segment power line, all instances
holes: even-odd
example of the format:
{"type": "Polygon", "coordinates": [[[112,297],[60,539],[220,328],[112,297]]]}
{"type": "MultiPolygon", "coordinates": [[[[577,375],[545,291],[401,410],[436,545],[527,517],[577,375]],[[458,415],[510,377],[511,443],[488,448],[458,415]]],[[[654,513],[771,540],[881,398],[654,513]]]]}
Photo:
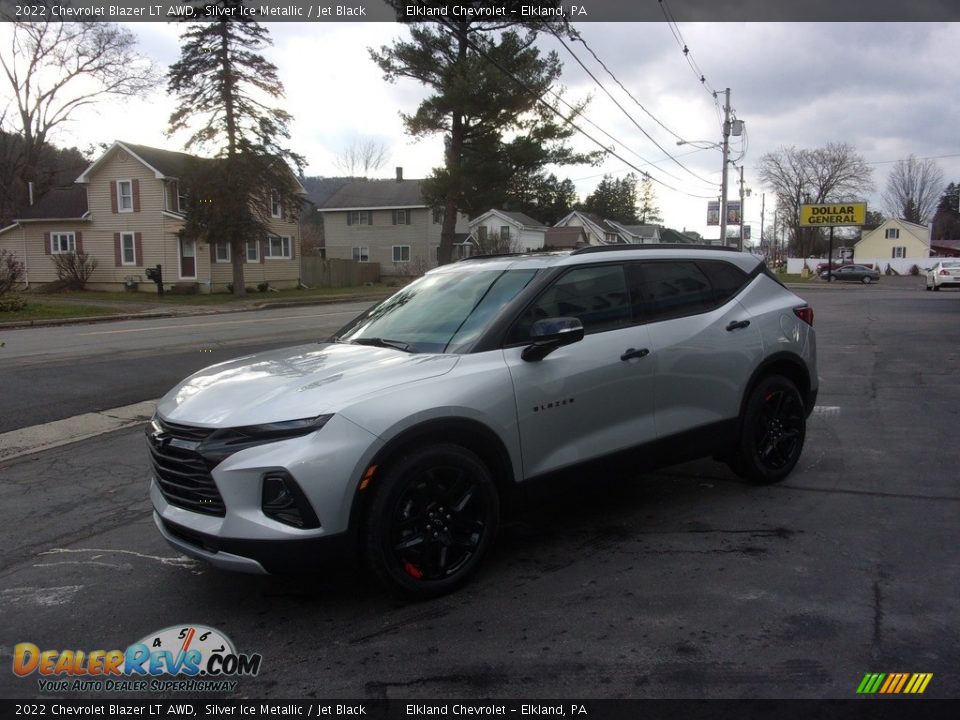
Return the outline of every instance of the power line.
{"type": "MultiPolygon", "coordinates": [[[[603,84],[573,51],[556,31],[551,32],[594,82],[643,135],[647,138],[670,159],[687,172],[702,182],[710,184],[710,181],[697,174],[678,160],[657,142],[613,96],[603,84]]],[[[661,124],[665,128],[679,139],[683,139],[661,124]]],[[[644,108],[645,112],[650,113],[644,108]]]]}
{"type": "MultiPolygon", "coordinates": [[[[713,195],[708,196],[691,193],[672,186],[638,167],[585,131],[574,122],[572,118],[565,115],[552,105],[544,100],[520,79],[504,67],[468,37],[466,42],[469,47],[481,57],[499,70],[521,88],[529,92],[536,102],[542,104],[551,112],[556,115],[578,132],[596,145],[609,155],[619,160],[645,177],[668,189],[694,198],[705,199],[713,199],[713,195]]],[[[442,18],[437,21],[454,35],[457,31],[448,20],[442,18]]]]}

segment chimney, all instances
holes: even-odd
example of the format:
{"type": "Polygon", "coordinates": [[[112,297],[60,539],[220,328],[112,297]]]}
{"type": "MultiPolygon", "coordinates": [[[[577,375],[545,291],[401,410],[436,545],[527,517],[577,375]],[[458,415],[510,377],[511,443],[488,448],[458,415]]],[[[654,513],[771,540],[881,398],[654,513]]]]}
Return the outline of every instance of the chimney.
{"type": "Polygon", "coordinates": [[[397,166],[396,169],[396,182],[399,182],[398,183],[403,181],[403,169],[401,166],[397,166]]]}

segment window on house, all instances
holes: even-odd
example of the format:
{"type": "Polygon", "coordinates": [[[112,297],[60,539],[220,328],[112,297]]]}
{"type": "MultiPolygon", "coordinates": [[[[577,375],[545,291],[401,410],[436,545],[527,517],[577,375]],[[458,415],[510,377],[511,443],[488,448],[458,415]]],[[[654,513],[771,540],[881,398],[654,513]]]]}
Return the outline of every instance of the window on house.
{"type": "Polygon", "coordinates": [[[611,232],[605,233],[605,238],[606,242],[611,243],[616,243],[618,239],[618,234],[611,232]]]}
{"type": "Polygon", "coordinates": [[[394,263],[403,262],[410,262],[410,246],[404,245],[394,245],[392,248],[392,257],[394,263]]]}
{"type": "Polygon", "coordinates": [[[410,210],[406,209],[393,211],[393,224],[396,225],[411,224],[411,219],[410,210]]]}
{"type": "Polygon", "coordinates": [[[123,232],[120,234],[121,242],[121,257],[122,265],[137,265],[135,238],[135,233],[131,232],[123,232]]]}
{"type": "Polygon", "coordinates": [[[289,259],[291,256],[290,247],[291,238],[284,236],[274,236],[272,235],[268,237],[266,256],[267,259],[289,259]]]}
{"type": "MultiPolygon", "coordinates": [[[[216,243],[215,252],[215,258],[216,262],[230,262],[231,258],[231,250],[230,243],[226,241],[223,241],[216,243]]],[[[249,248],[249,242],[248,244],[248,250],[249,248]]]]}
{"type": "Polygon", "coordinates": [[[349,211],[347,214],[348,225],[372,225],[372,211],[349,211]]]}
{"type": "Polygon", "coordinates": [[[352,247],[352,260],[360,262],[369,262],[369,251],[368,247],[352,247]]]}
{"type": "Polygon", "coordinates": [[[510,226],[501,226],[500,231],[500,240],[509,240],[511,236],[511,230],[510,226]]]}
{"type": "Polygon", "coordinates": [[[899,229],[895,228],[889,228],[885,230],[885,239],[899,239],[899,229]]]}
{"type": "Polygon", "coordinates": [[[894,246],[892,249],[892,258],[906,258],[906,246],[894,246]]]}
{"type": "Polygon", "coordinates": [[[443,221],[444,213],[443,209],[437,208],[432,209],[432,222],[435,224],[441,224],[443,221]]]}
{"type": "Polygon", "coordinates": [[[271,216],[274,218],[280,218],[282,215],[282,209],[279,192],[271,191],[270,198],[270,204],[271,216]]]}
{"type": "Polygon", "coordinates": [[[483,242],[487,240],[488,232],[488,226],[483,225],[478,228],[478,239],[483,242]]]}
{"type": "Polygon", "coordinates": [[[51,253],[56,254],[75,253],[75,235],[72,233],[51,233],[51,253]]]}
{"type": "Polygon", "coordinates": [[[133,184],[131,180],[122,180],[117,182],[117,206],[119,211],[133,211],[133,184]]]}
{"type": "Polygon", "coordinates": [[[246,256],[247,262],[259,262],[259,243],[255,240],[248,240],[246,246],[246,256]]]}
{"type": "Polygon", "coordinates": [[[177,183],[176,193],[177,201],[177,210],[184,213],[187,209],[188,200],[187,193],[183,186],[177,183]]]}

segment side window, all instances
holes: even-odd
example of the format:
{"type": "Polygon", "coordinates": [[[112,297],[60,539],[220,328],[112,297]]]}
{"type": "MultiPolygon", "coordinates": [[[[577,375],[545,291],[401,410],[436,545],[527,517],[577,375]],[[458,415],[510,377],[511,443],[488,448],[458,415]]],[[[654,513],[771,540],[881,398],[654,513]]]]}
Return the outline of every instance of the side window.
{"type": "Polygon", "coordinates": [[[749,277],[746,272],[726,261],[697,261],[698,266],[707,275],[713,290],[712,297],[715,304],[723,304],[737,294],[746,283],[749,277]]]}
{"type": "Polygon", "coordinates": [[[712,298],[713,290],[707,277],[694,262],[645,262],[638,265],[639,276],[637,280],[637,287],[639,316],[646,321],[654,321],[670,317],[696,314],[707,310],[716,304],[712,298]]]}
{"type": "Polygon", "coordinates": [[[596,266],[576,268],[564,274],[548,287],[533,305],[524,312],[508,335],[508,343],[524,342],[529,339],[531,327],[536,320],[554,317],[576,317],[581,321],[587,334],[604,331],[632,324],[632,314],[630,298],[624,265],[619,264],[608,264],[596,266]]]}

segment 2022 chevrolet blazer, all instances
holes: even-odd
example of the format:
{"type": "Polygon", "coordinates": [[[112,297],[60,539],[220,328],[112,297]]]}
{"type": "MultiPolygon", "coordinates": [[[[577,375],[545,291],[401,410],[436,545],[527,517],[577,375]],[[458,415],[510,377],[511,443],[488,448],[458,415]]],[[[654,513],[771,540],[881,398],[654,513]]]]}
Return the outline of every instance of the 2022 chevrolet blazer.
{"type": "Polygon", "coordinates": [[[472,575],[495,539],[505,500],[519,489],[565,475],[589,476],[600,460],[627,459],[635,476],[647,468],[697,457],[715,456],[751,482],[768,483],[784,479],[798,462],[818,388],[813,310],[774,278],[759,259],[749,254],[701,247],[611,246],[558,253],[474,258],[435,269],[354,320],[328,341],[257,354],[206,367],[163,396],[147,433],[151,477],[150,492],[159,531],[179,551],[222,568],[259,573],[305,568],[327,558],[361,558],[387,585],[413,595],[430,596],[453,590],[472,575]]]}

